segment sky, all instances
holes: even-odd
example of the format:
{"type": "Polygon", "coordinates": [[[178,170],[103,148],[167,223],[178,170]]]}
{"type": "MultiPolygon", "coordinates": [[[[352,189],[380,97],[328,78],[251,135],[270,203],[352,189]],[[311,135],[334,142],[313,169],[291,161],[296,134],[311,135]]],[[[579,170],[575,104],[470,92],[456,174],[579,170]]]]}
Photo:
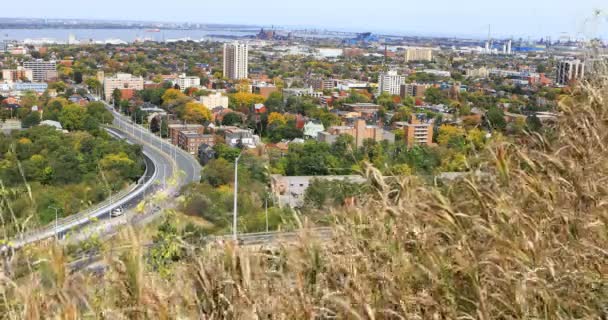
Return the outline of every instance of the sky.
{"type": "Polygon", "coordinates": [[[27,6],[18,1],[8,1],[2,5],[3,9],[0,16],[7,17],[104,19],[243,24],[290,27],[312,27],[336,30],[380,32],[419,35],[487,36],[489,24],[493,37],[529,37],[536,38],[551,36],[554,40],[561,36],[580,37],[598,36],[608,40],[608,1],[604,0],[432,0],[428,1],[392,0],[363,1],[359,0],[216,0],[104,0],[100,2],[76,0],[29,0],[27,6]],[[603,10],[604,16],[598,19],[591,19],[595,9],[603,10]]]}

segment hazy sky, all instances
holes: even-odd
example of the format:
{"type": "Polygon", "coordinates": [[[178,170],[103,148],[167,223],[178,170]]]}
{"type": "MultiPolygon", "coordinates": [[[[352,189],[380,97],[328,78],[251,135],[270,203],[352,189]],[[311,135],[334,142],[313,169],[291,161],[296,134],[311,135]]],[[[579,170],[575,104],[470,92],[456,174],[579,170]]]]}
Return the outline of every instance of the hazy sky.
{"type": "Polygon", "coordinates": [[[496,36],[528,36],[537,37],[549,35],[555,38],[564,33],[574,37],[584,34],[596,33],[608,39],[608,19],[606,13],[596,28],[587,22],[596,8],[608,13],[608,0],[602,0],[393,0],[256,0],[108,0],[94,1],[72,0],[29,0],[26,5],[19,1],[5,1],[1,16],[10,17],[66,18],[83,18],[174,21],[181,22],[226,23],[289,26],[310,26],[359,31],[385,31],[405,33],[459,35],[485,35],[488,31],[488,24],[492,24],[492,33],[496,36]]]}

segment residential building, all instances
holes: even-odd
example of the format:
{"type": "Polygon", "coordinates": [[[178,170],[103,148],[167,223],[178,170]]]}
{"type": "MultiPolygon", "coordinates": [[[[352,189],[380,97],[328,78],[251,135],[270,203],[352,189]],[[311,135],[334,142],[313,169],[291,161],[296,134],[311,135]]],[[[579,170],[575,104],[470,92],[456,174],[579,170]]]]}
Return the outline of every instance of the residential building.
{"type": "Polygon", "coordinates": [[[380,110],[381,106],[373,103],[345,103],[344,105],[343,103],[343,108],[349,111],[354,112],[374,111],[376,112],[380,110]]]}
{"type": "Polygon", "coordinates": [[[360,89],[362,90],[366,89],[370,86],[368,82],[351,79],[348,79],[344,80],[336,80],[336,86],[339,90],[344,91],[356,90],[360,89]]]}
{"type": "Polygon", "coordinates": [[[7,42],[3,40],[4,41],[0,41],[0,53],[3,53],[7,51],[8,47],[8,46],[7,42]]]}
{"type": "Polygon", "coordinates": [[[354,138],[356,146],[359,147],[363,146],[363,142],[368,139],[371,139],[376,142],[387,140],[390,142],[394,142],[394,134],[384,130],[381,127],[373,125],[367,125],[365,120],[358,119],[353,126],[333,126],[328,129],[327,132],[321,132],[317,137],[321,142],[331,143],[335,142],[336,137],[344,134],[352,136],[354,138]]]}
{"type": "Polygon", "coordinates": [[[243,129],[235,127],[223,127],[224,132],[225,142],[232,147],[243,146],[250,148],[255,148],[259,142],[259,137],[255,136],[252,130],[248,129],[243,129]]]}
{"type": "Polygon", "coordinates": [[[311,87],[307,87],[309,88],[287,88],[283,89],[283,95],[285,99],[286,99],[291,96],[310,96],[319,98],[323,96],[322,92],[313,91],[315,90],[311,87]]]}
{"type": "Polygon", "coordinates": [[[187,88],[195,87],[196,88],[200,87],[200,78],[196,76],[186,76],[186,74],[181,74],[175,79],[174,84],[175,85],[176,84],[183,90],[187,88]]]}
{"type": "Polygon", "coordinates": [[[409,97],[421,98],[424,97],[424,94],[429,85],[413,83],[411,84],[407,84],[401,85],[400,90],[400,95],[402,98],[409,97]]]}
{"type": "Polygon", "coordinates": [[[325,131],[324,127],[322,123],[316,123],[312,121],[308,121],[304,126],[304,130],[303,135],[306,138],[310,138],[314,139],[317,138],[319,133],[325,131]]]}
{"type": "Polygon", "coordinates": [[[201,103],[207,107],[208,109],[212,109],[218,107],[228,108],[229,104],[229,99],[228,97],[221,94],[222,93],[216,92],[218,93],[207,95],[209,96],[201,96],[200,99],[201,103]]]}
{"type": "Polygon", "coordinates": [[[33,71],[19,66],[17,69],[3,69],[2,72],[2,78],[4,81],[11,82],[26,80],[32,81],[33,79],[33,71]]]}
{"type": "Polygon", "coordinates": [[[215,142],[215,136],[211,134],[202,134],[197,131],[178,131],[178,141],[177,145],[182,149],[193,155],[199,153],[199,147],[203,144],[213,146],[215,142]]]}
{"type": "Polygon", "coordinates": [[[317,179],[329,181],[344,181],[353,183],[362,184],[366,182],[365,178],[359,175],[326,176],[293,176],[271,175],[271,190],[280,208],[284,206],[293,207],[299,207],[303,205],[304,196],[307,189],[313,180],[317,179]]]}
{"type": "Polygon", "coordinates": [[[178,145],[179,139],[179,132],[184,131],[196,132],[196,133],[200,134],[204,134],[205,129],[203,125],[197,124],[183,124],[179,123],[181,124],[169,124],[168,127],[169,138],[171,139],[171,143],[174,145],[178,145]]]}
{"type": "Polygon", "coordinates": [[[273,92],[277,92],[280,90],[276,86],[264,82],[260,83],[254,84],[252,88],[253,92],[262,96],[267,99],[273,92]]]}
{"type": "Polygon", "coordinates": [[[29,82],[15,82],[13,86],[13,90],[16,91],[33,91],[38,93],[42,93],[47,90],[48,86],[48,84],[47,83],[29,82]]]}
{"type": "Polygon", "coordinates": [[[333,79],[326,79],[319,77],[318,78],[314,78],[309,80],[308,82],[311,87],[315,90],[321,91],[326,90],[333,90],[336,86],[336,81],[333,79]]]}
{"type": "Polygon", "coordinates": [[[223,71],[224,77],[234,80],[245,79],[248,77],[248,44],[244,43],[235,42],[230,44],[224,44],[223,57],[223,71]]]}
{"type": "Polygon", "coordinates": [[[422,72],[439,77],[443,77],[447,78],[451,77],[451,72],[449,71],[440,70],[432,69],[424,69],[422,72]]]}
{"type": "Polygon", "coordinates": [[[211,161],[212,160],[216,158],[216,153],[214,149],[213,150],[213,146],[204,143],[199,146],[198,153],[199,162],[203,165],[205,165],[211,161]]]}
{"type": "Polygon", "coordinates": [[[124,73],[118,73],[112,77],[104,77],[104,89],[105,97],[106,101],[111,101],[113,92],[116,89],[126,89],[143,90],[144,86],[144,80],[141,76],[137,77],[130,74],[124,73]]]}
{"type": "Polygon", "coordinates": [[[35,59],[37,60],[27,61],[23,63],[23,67],[32,71],[32,81],[38,82],[42,82],[47,81],[52,78],[57,76],[56,65],[56,61],[50,60],[52,61],[46,61],[42,59],[35,59]]]}
{"type": "Polygon", "coordinates": [[[432,56],[433,56],[431,48],[408,48],[405,52],[405,56],[406,62],[417,61],[432,61],[432,56]]]}
{"type": "Polygon", "coordinates": [[[477,69],[467,69],[466,72],[466,76],[470,78],[488,78],[490,74],[490,70],[488,68],[484,67],[481,67],[477,69]]]}
{"type": "Polygon", "coordinates": [[[398,128],[404,129],[405,133],[404,138],[409,148],[417,145],[433,145],[432,138],[433,140],[433,121],[422,121],[413,115],[409,122],[398,122],[394,124],[398,128]]]}
{"type": "Polygon", "coordinates": [[[379,74],[379,86],[378,93],[380,94],[386,92],[392,95],[399,95],[400,93],[401,85],[405,84],[405,80],[406,80],[405,76],[398,75],[396,71],[387,71],[389,72],[379,74]]]}
{"type": "Polygon", "coordinates": [[[584,77],[585,65],[583,61],[577,60],[565,60],[558,62],[557,68],[556,79],[556,84],[567,85],[574,81],[583,79],[584,77]]]}

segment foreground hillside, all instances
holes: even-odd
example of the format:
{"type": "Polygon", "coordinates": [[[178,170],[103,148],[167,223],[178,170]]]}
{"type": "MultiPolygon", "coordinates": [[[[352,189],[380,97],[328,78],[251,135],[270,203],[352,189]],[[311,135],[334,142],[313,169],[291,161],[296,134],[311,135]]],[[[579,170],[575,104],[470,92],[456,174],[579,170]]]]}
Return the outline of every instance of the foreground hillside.
{"type": "Polygon", "coordinates": [[[384,181],[377,170],[368,167],[367,175],[374,190],[358,207],[335,213],[334,238],[330,241],[317,240],[303,233],[299,244],[264,253],[230,246],[195,247],[173,236],[171,224],[167,224],[156,238],[160,246],[147,251],[137,243],[140,235],[131,230],[124,233],[123,254],[107,254],[106,261],[109,266],[103,276],[68,272],[64,250],[55,247],[41,260],[26,259],[22,252],[6,265],[8,271],[17,264],[32,264],[32,273],[3,277],[0,287],[0,319],[76,319],[81,318],[122,319],[321,319],[325,318],[354,319],[594,319],[608,317],[608,190],[606,186],[608,173],[608,82],[600,80],[561,102],[562,116],[553,131],[527,137],[523,143],[495,143],[480,155],[479,174],[448,185],[429,186],[409,176],[397,181],[384,181]]]}

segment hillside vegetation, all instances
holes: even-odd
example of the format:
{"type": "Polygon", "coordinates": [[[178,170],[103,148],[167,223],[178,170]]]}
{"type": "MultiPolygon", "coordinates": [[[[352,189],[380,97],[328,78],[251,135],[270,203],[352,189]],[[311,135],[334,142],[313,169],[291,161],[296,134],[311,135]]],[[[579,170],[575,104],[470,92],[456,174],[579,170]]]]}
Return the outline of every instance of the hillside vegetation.
{"type": "MultiPolygon", "coordinates": [[[[7,136],[0,134],[0,190],[2,194],[0,209],[2,213],[0,235],[2,239],[13,236],[18,232],[49,223],[55,219],[55,206],[59,217],[69,216],[105,199],[111,194],[120,190],[140,177],[144,170],[143,158],[141,147],[130,145],[123,141],[114,139],[96,125],[86,131],[76,131],[65,133],[50,126],[39,126],[21,131],[16,131],[7,136]]],[[[85,114],[85,109],[78,106],[80,113],[85,114]]]]}
{"type": "Polygon", "coordinates": [[[429,185],[414,177],[403,177],[395,181],[384,180],[380,171],[371,167],[365,168],[372,192],[358,206],[333,212],[333,240],[318,240],[304,231],[297,244],[263,252],[226,245],[199,247],[188,245],[168,220],[155,237],[155,245],[149,253],[139,243],[140,235],[131,229],[122,234],[123,254],[106,254],[107,269],[103,276],[68,272],[62,248],[54,248],[40,260],[37,254],[21,252],[6,264],[8,270],[15,265],[38,261],[31,273],[16,279],[8,273],[0,286],[0,317],[7,319],[34,319],[45,318],[78,319],[438,319],[600,319],[608,317],[608,191],[606,184],[608,171],[608,80],[601,80],[579,90],[560,104],[562,115],[553,130],[527,136],[517,143],[495,141],[470,161],[481,173],[449,184],[429,185]]]}

